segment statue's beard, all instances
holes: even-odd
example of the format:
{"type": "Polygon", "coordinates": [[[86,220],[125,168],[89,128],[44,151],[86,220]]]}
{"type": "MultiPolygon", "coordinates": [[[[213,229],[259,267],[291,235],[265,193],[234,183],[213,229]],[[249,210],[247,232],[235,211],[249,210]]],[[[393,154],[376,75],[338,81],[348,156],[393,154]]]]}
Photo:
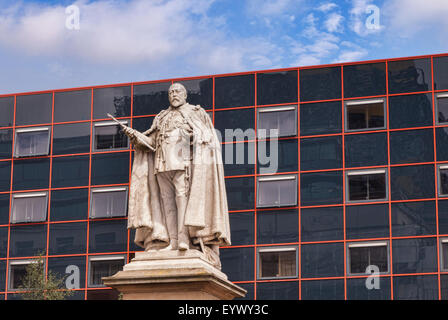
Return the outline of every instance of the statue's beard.
{"type": "Polygon", "coordinates": [[[171,106],[175,108],[179,107],[185,103],[181,100],[176,100],[178,99],[174,100],[171,102],[171,106]]]}

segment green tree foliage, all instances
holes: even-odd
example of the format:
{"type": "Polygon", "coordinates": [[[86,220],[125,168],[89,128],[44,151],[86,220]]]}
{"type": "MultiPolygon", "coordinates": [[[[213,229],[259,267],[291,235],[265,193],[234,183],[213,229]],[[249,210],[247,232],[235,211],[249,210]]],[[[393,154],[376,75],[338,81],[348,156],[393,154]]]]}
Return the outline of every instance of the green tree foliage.
{"type": "Polygon", "coordinates": [[[19,291],[26,291],[20,294],[24,300],[63,300],[73,294],[73,290],[67,290],[65,287],[64,278],[59,277],[50,271],[49,270],[46,278],[45,275],[45,266],[43,254],[39,254],[37,258],[31,263],[26,266],[26,272],[22,280],[22,283],[19,287],[19,291]]]}

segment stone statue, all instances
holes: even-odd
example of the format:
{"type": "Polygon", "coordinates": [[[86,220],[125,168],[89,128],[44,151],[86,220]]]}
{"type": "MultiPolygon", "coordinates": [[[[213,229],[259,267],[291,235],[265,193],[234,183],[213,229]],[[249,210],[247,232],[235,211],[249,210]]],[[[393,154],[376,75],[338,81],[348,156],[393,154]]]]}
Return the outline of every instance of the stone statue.
{"type": "Polygon", "coordinates": [[[136,228],[135,243],[147,250],[200,250],[213,265],[220,269],[219,246],[231,245],[228,211],[220,144],[209,115],[199,106],[194,106],[187,103],[187,92],[183,84],[175,83],[168,90],[170,107],[162,111],[156,116],[150,129],[142,133],[121,124],[124,132],[131,140],[135,150],[130,189],[128,217],[128,228],[136,228]]]}

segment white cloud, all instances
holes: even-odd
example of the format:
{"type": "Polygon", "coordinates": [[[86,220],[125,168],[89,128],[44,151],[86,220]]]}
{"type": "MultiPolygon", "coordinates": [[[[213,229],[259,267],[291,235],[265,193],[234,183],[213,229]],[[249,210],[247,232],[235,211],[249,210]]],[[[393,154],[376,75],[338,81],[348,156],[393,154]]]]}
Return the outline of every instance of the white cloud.
{"type": "Polygon", "coordinates": [[[334,3],[325,3],[321,5],[317,8],[318,11],[327,12],[333,9],[339,7],[334,3]]]}
{"type": "MultiPolygon", "coordinates": [[[[366,22],[369,16],[368,11],[366,11],[370,5],[374,5],[373,0],[351,0],[352,3],[352,7],[349,12],[350,14],[350,29],[355,32],[359,36],[365,36],[371,34],[380,32],[383,28],[379,27],[379,29],[372,29],[366,27],[366,22]]],[[[381,10],[380,12],[380,18],[381,16],[381,10]]]]}
{"type": "Polygon", "coordinates": [[[304,66],[319,65],[321,62],[322,61],[318,58],[312,55],[302,54],[304,55],[300,55],[293,65],[296,66],[300,66],[300,67],[304,66]]]}
{"type": "Polygon", "coordinates": [[[344,17],[341,15],[337,13],[331,13],[327,18],[327,19],[324,24],[328,32],[343,32],[343,27],[342,22],[344,21],[344,17]]]}
{"type": "Polygon", "coordinates": [[[296,7],[302,0],[261,0],[263,1],[257,0],[249,0],[247,6],[249,13],[253,15],[260,16],[264,16],[271,17],[281,15],[295,13],[291,11],[291,7],[296,7]]]}

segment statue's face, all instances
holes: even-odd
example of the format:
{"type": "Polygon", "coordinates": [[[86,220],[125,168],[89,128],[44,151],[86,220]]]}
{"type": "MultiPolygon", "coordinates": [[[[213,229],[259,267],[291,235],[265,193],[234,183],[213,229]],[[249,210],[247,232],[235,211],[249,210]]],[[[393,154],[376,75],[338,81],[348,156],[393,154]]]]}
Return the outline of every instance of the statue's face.
{"type": "Polygon", "coordinates": [[[169,100],[171,106],[176,108],[185,104],[186,103],[187,95],[185,87],[179,84],[173,84],[170,88],[168,92],[169,100]]]}

